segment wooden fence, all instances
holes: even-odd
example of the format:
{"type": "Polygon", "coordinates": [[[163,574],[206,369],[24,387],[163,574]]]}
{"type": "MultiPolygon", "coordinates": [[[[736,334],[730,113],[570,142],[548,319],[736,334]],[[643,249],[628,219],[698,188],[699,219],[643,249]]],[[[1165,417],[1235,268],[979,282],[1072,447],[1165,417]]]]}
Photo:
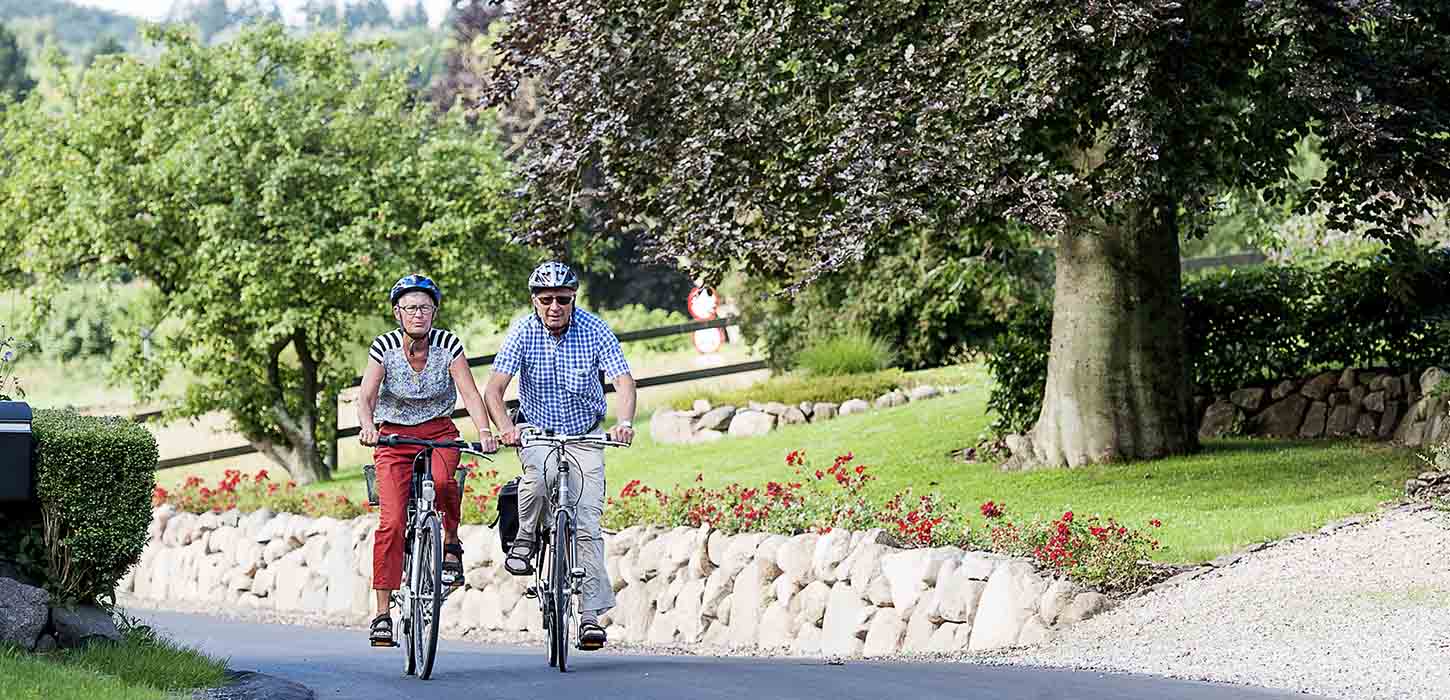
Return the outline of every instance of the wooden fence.
{"type": "MultiPolygon", "coordinates": [[[[635,384],[640,388],[666,385],[766,369],[765,361],[750,361],[702,369],[638,378],[635,384]]],[[[738,322],[735,316],[619,333],[615,334],[621,343],[625,343],[694,332],[698,330],[725,328],[738,322]]],[[[162,469],[198,464],[250,454],[257,451],[253,446],[245,445],[159,460],[157,468],[162,469]]],[[[492,364],[496,353],[468,358],[470,368],[492,364]]],[[[154,421],[164,415],[164,410],[134,414],[131,418],[138,422],[154,421]]],[[[355,426],[343,428],[339,426],[335,434],[338,440],[358,435],[361,427],[355,426]]],[[[466,409],[460,408],[454,411],[452,418],[467,417],[466,409]]],[[[347,388],[355,388],[361,385],[361,377],[356,377],[347,388]]],[[[612,393],[615,387],[605,383],[605,393],[612,393]]],[[[516,400],[509,400],[509,408],[517,406],[516,400]]]]}

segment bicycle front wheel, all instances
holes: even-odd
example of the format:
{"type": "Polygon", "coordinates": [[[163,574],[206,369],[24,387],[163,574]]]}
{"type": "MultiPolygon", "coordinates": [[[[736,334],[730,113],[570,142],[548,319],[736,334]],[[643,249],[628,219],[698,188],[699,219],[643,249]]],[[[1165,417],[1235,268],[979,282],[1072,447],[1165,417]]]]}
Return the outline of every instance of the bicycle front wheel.
{"type": "Polygon", "coordinates": [[[558,661],[554,616],[553,590],[551,585],[552,575],[550,566],[552,550],[549,546],[549,540],[541,530],[536,536],[537,541],[535,567],[536,571],[535,591],[540,607],[547,640],[548,665],[556,668],[558,661]]]}
{"type": "Polygon", "coordinates": [[[573,597],[572,593],[573,579],[571,574],[573,547],[573,530],[568,513],[560,511],[557,515],[553,535],[552,586],[555,632],[553,636],[556,644],[555,654],[560,672],[566,672],[570,633],[574,623],[572,611],[573,597]]]}
{"type": "Polygon", "coordinates": [[[436,516],[430,516],[420,530],[415,552],[415,562],[417,569],[417,587],[414,592],[413,622],[412,629],[415,637],[413,650],[417,657],[416,662],[419,678],[425,680],[430,678],[433,667],[439,631],[441,607],[444,595],[442,576],[442,539],[439,520],[436,516]]]}

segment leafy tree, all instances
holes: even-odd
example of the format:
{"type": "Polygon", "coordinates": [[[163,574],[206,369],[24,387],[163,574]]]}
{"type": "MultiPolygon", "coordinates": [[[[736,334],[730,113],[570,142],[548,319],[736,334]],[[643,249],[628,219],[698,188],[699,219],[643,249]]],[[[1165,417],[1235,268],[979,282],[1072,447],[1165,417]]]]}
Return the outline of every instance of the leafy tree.
{"type": "Polygon", "coordinates": [[[14,34],[5,25],[0,25],[0,99],[7,98],[14,101],[22,101],[35,86],[37,82],[28,74],[28,61],[24,52],[20,47],[14,34]]]}
{"type": "Polygon", "coordinates": [[[400,28],[427,28],[429,19],[424,5],[421,0],[417,0],[406,8],[397,23],[400,28]]]}
{"type": "Polygon", "coordinates": [[[126,50],[119,40],[112,36],[106,36],[98,42],[87,51],[82,63],[83,67],[88,67],[92,65],[96,59],[102,56],[124,54],[126,50]]]}
{"type": "Polygon", "coordinates": [[[187,5],[183,13],[177,18],[181,21],[196,24],[203,40],[207,40],[221,32],[232,24],[235,18],[228,7],[227,0],[200,0],[187,5]]]}
{"type": "Polygon", "coordinates": [[[335,28],[341,23],[342,19],[335,0],[305,0],[302,9],[306,26],[315,29],[326,29],[335,28]]]}
{"type": "Polygon", "coordinates": [[[358,329],[384,309],[385,291],[401,274],[421,269],[441,280],[448,291],[444,312],[499,300],[501,287],[514,290],[527,264],[501,234],[507,197],[503,163],[489,137],[413,98],[401,71],[357,70],[361,58],[382,49],[348,43],[335,32],[292,39],[281,25],[265,24],[246,30],[235,42],[208,48],[179,27],[148,27],[145,35],[164,49],[155,62],[107,61],[86,72],[72,110],[52,116],[32,101],[7,113],[0,149],[9,170],[0,190],[0,259],[14,259],[44,285],[56,286],[67,273],[123,266],[156,286],[155,302],[141,325],[165,319],[173,330],[144,357],[132,332],[123,340],[121,369],[143,395],[155,393],[164,370],[179,366],[195,377],[174,417],[224,410],[252,444],[303,481],[327,476],[320,446],[332,444],[337,391],[358,373],[349,360],[366,340],[358,329]]]}
{"type": "Polygon", "coordinates": [[[138,23],[135,18],[98,8],[82,6],[65,0],[0,0],[0,20],[15,27],[24,24],[58,38],[73,60],[83,57],[86,49],[102,36],[114,36],[128,43],[135,35],[138,23]]]}
{"type": "Polygon", "coordinates": [[[1310,191],[1333,227],[1371,221],[1370,234],[1391,241],[1407,239],[1403,223],[1450,186],[1450,92],[1440,88],[1450,68],[1450,6],[1438,0],[1206,0],[1096,0],[1092,2],[925,0],[739,2],[726,0],[520,0],[498,51],[507,59],[491,73],[494,103],[503,103],[522,79],[533,78],[549,113],[521,167],[526,206],[518,229],[535,240],[558,241],[571,235],[583,210],[613,230],[644,229],[663,255],[683,256],[692,269],[714,275],[737,263],[796,282],[854,261],[913,222],[979,235],[981,222],[1015,221],[1057,236],[1052,352],[1042,409],[1032,435],[1034,461],[1053,466],[1156,457],[1197,449],[1196,431],[1185,369],[1179,231],[1202,227],[1219,192],[1262,188],[1273,202],[1301,137],[1318,133],[1329,171],[1310,191]]]}
{"type": "Polygon", "coordinates": [[[347,5],[344,11],[344,18],[348,26],[352,28],[370,27],[389,27],[393,25],[393,18],[384,0],[351,0],[347,5]]]}

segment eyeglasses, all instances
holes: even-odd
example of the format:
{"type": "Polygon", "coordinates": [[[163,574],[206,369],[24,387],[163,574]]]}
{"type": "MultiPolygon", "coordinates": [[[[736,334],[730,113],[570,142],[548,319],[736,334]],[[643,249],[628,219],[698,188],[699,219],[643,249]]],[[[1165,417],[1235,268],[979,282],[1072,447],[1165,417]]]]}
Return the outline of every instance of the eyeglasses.
{"type": "Polygon", "coordinates": [[[435,312],[435,307],[431,305],[408,305],[397,307],[405,314],[411,316],[430,316],[435,312]]]}
{"type": "Polygon", "coordinates": [[[573,302],[574,296],[536,296],[535,299],[542,305],[546,307],[553,305],[556,301],[560,307],[567,307],[573,302]]]}

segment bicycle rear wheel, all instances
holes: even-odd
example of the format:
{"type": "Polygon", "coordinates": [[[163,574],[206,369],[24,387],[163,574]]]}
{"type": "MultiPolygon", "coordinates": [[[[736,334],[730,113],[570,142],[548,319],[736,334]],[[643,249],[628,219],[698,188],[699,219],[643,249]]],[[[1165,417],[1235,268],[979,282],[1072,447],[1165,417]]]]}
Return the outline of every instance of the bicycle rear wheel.
{"type": "Polygon", "coordinates": [[[557,663],[560,672],[566,672],[570,632],[573,624],[572,605],[573,600],[571,571],[573,546],[572,539],[572,529],[568,513],[560,511],[557,515],[553,535],[554,545],[551,588],[555,610],[554,614],[557,663]]]}
{"type": "Polygon", "coordinates": [[[427,680],[431,677],[438,638],[442,600],[444,596],[442,578],[442,539],[439,521],[435,514],[426,518],[426,525],[420,530],[415,555],[418,575],[413,597],[413,621],[412,628],[416,639],[413,648],[416,655],[419,679],[427,680]]]}

